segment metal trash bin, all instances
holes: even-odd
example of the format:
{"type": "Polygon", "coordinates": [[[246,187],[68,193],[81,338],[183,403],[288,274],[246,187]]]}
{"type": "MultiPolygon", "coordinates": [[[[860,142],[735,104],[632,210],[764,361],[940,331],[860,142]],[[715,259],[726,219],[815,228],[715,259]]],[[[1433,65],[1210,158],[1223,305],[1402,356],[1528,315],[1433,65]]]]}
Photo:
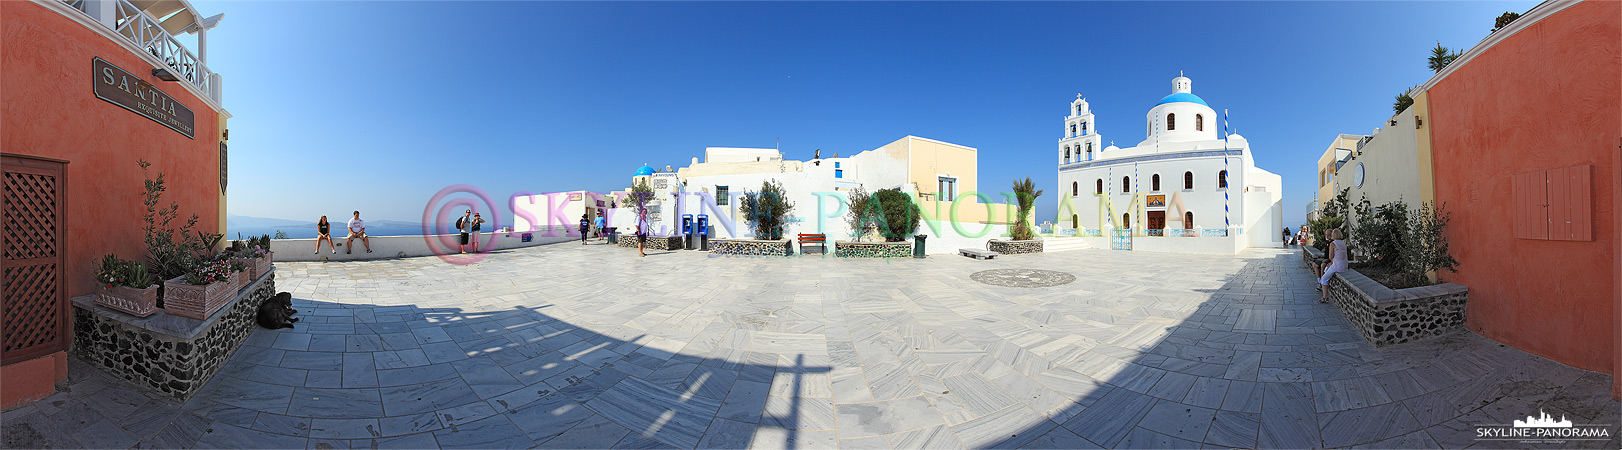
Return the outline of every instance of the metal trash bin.
{"type": "Polygon", "coordinates": [[[608,238],[608,243],[613,244],[618,244],[617,233],[617,227],[607,227],[608,238]]]}
{"type": "Polygon", "coordinates": [[[925,258],[926,252],[925,242],[926,244],[927,235],[914,235],[914,258],[925,258]]]}

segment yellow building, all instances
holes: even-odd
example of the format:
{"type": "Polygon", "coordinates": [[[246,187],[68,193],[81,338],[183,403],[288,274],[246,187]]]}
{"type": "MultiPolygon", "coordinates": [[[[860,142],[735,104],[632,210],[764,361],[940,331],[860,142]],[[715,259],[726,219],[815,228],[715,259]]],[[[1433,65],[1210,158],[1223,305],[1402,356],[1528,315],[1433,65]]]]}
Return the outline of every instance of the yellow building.
{"type": "MultiPolygon", "coordinates": [[[[1320,212],[1323,205],[1332,199],[1337,192],[1335,186],[1335,177],[1341,164],[1353,155],[1364,136],[1347,134],[1340,134],[1333,140],[1323,153],[1317,163],[1317,202],[1320,212]]],[[[1310,212],[1308,216],[1317,216],[1310,212]]]]}

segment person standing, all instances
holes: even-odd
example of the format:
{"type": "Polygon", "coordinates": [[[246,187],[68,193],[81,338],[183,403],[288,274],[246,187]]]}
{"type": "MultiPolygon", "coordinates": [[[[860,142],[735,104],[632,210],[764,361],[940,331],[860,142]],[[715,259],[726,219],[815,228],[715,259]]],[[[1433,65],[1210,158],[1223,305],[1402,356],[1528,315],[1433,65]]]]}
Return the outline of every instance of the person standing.
{"type": "Polygon", "coordinates": [[[590,222],[586,214],[583,214],[578,225],[578,230],[580,233],[582,246],[587,244],[588,232],[590,228],[590,222]]]}
{"type": "Polygon", "coordinates": [[[472,212],[470,209],[464,211],[464,216],[458,219],[455,224],[458,231],[459,252],[462,254],[467,254],[466,248],[470,241],[469,234],[471,230],[470,225],[472,212]]]}
{"type": "Polygon", "coordinates": [[[1308,235],[1307,229],[1304,227],[1300,227],[1297,232],[1297,236],[1295,241],[1298,248],[1300,248],[1307,245],[1308,235]]]}
{"type": "Polygon", "coordinates": [[[601,239],[604,235],[606,224],[606,220],[604,215],[598,214],[594,220],[595,236],[601,239]]]}
{"type": "Polygon", "coordinates": [[[1318,280],[1322,294],[1319,303],[1328,303],[1327,283],[1335,273],[1348,270],[1348,263],[1344,235],[1339,228],[1326,230],[1326,239],[1330,240],[1329,247],[1326,253],[1330,259],[1318,280]]]}
{"type": "Polygon", "coordinates": [[[1282,238],[1285,248],[1289,248],[1291,244],[1291,239],[1293,235],[1292,230],[1288,227],[1284,227],[1282,231],[1282,238]]]}
{"type": "Polygon", "coordinates": [[[330,224],[326,215],[322,215],[317,223],[318,233],[318,238],[315,249],[315,254],[319,254],[319,247],[321,242],[324,241],[328,244],[332,254],[336,254],[335,248],[335,244],[330,234],[330,224]]]}
{"type": "Polygon", "coordinates": [[[481,216],[480,213],[474,213],[470,226],[469,241],[472,247],[473,252],[476,253],[480,252],[479,247],[479,234],[485,221],[481,216]]]}
{"type": "Polygon", "coordinates": [[[636,234],[638,250],[641,257],[646,257],[644,249],[646,239],[646,229],[647,215],[645,211],[641,211],[639,215],[636,228],[636,234]]]}
{"type": "Polygon", "coordinates": [[[368,253],[372,252],[369,245],[369,238],[365,232],[365,223],[360,217],[359,210],[353,212],[353,218],[347,222],[347,226],[349,234],[346,240],[346,254],[352,253],[352,242],[357,239],[361,239],[366,247],[368,253]]]}

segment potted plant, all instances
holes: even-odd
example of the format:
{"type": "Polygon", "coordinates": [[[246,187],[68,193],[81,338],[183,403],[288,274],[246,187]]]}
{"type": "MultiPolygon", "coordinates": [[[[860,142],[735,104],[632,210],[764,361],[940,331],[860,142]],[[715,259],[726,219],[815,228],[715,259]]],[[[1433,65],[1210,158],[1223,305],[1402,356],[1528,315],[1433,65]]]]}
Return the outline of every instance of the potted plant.
{"type": "Polygon", "coordinates": [[[232,286],[232,293],[239,292],[253,281],[248,272],[248,266],[241,261],[227,257],[222,260],[228,264],[229,276],[232,286]]]}
{"type": "Polygon", "coordinates": [[[195,264],[194,268],[182,276],[165,281],[165,303],[163,308],[165,312],[173,315],[201,320],[205,319],[225,305],[235,294],[232,284],[229,264],[222,261],[206,260],[195,264]]]}
{"type": "Polygon", "coordinates": [[[1023,180],[1014,180],[1013,189],[1016,198],[1017,216],[1010,220],[1009,236],[1011,240],[1001,240],[995,239],[988,241],[987,246],[989,250],[1004,254],[1038,253],[1043,251],[1043,242],[1034,236],[1031,224],[1028,219],[1036,199],[1043,194],[1043,190],[1037,190],[1031,178],[1027,177],[1023,180]]]}
{"type": "Polygon", "coordinates": [[[96,293],[95,303],[102,306],[140,317],[146,317],[157,311],[158,285],[153,277],[149,274],[144,265],[138,262],[120,259],[113,255],[106,255],[96,271],[97,280],[102,283],[104,289],[96,293]]]}
{"type": "Polygon", "coordinates": [[[272,253],[268,251],[268,246],[260,243],[268,240],[268,238],[263,241],[259,238],[250,238],[247,244],[234,240],[232,246],[227,249],[233,259],[242,263],[247,269],[247,279],[250,284],[270,271],[272,253]]]}

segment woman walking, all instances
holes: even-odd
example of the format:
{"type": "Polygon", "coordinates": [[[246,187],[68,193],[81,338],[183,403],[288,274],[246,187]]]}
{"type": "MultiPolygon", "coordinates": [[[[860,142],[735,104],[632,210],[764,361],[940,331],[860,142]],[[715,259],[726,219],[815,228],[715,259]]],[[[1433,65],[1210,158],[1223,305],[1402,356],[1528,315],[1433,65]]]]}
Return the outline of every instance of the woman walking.
{"type": "Polygon", "coordinates": [[[328,244],[332,254],[336,254],[335,246],[330,235],[330,224],[326,215],[322,215],[317,224],[318,232],[318,236],[314,254],[319,254],[319,248],[322,241],[324,241],[328,244]]]}
{"type": "Polygon", "coordinates": [[[1330,240],[1329,247],[1326,253],[1330,259],[1323,270],[1318,281],[1320,285],[1321,295],[1319,303],[1326,303],[1328,299],[1328,281],[1335,273],[1348,270],[1348,263],[1344,235],[1339,228],[1326,230],[1326,239],[1330,240]]]}

